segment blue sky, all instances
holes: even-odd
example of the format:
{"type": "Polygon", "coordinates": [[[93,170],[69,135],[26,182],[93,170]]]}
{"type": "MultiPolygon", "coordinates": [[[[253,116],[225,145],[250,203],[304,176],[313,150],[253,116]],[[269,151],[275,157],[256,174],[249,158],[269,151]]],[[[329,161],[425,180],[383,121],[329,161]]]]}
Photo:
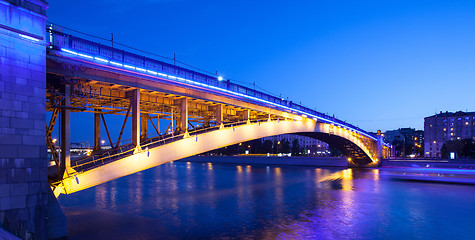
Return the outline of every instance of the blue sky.
{"type": "Polygon", "coordinates": [[[404,127],[423,128],[423,118],[439,111],[475,111],[475,1],[402,1],[255,1],[140,0],[50,0],[48,12],[49,21],[108,39],[113,31],[115,41],[158,54],[170,57],[175,53],[178,60],[213,72],[217,71],[225,77],[256,84],[269,91],[350,122],[368,131],[389,130],[404,127]]]}

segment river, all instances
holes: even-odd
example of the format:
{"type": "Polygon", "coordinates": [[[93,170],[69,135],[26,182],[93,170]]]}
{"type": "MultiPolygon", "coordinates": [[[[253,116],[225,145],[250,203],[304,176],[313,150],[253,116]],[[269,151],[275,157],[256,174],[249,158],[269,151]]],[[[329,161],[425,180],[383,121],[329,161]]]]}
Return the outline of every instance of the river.
{"type": "Polygon", "coordinates": [[[69,239],[256,239],[475,239],[475,186],[450,184],[397,181],[385,176],[386,169],[350,169],[291,166],[242,165],[189,162],[173,162],[69,195],[60,195],[59,201],[68,218],[68,229],[69,239]]]}

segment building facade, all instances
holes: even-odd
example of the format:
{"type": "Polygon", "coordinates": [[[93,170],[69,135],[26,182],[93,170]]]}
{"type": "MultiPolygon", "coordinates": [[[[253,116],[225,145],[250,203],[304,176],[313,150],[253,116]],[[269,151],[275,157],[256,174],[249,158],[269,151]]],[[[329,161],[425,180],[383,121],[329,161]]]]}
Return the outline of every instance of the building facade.
{"type": "Polygon", "coordinates": [[[470,139],[475,142],[475,112],[465,112],[460,111],[456,112],[441,112],[435,115],[424,118],[424,133],[425,137],[424,144],[424,151],[425,157],[441,157],[441,149],[445,142],[452,141],[470,139]]]}
{"type": "Polygon", "coordinates": [[[391,156],[396,157],[419,157],[424,156],[424,148],[423,150],[424,142],[424,130],[417,130],[413,128],[400,128],[396,130],[390,130],[383,133],[383,140],[392,145],[391,151],[392,150],[391,156]]]}
{"type": "Polygon", "coordinates": [[[303,148],[305,152],[302,152],[302,154],[309,155],[322,156],[326,156],[330,154],[329,149],[329,145],[326,143],[316,139],[304,136],[297,135],[291,134],[282,134],[284,135],[279,135],[266,137],[261,139],[262,142],[269,140],[273,142],[282,143],[287,140],[292,144],[296,139],[298,142],[299,148],[303,148]]]}

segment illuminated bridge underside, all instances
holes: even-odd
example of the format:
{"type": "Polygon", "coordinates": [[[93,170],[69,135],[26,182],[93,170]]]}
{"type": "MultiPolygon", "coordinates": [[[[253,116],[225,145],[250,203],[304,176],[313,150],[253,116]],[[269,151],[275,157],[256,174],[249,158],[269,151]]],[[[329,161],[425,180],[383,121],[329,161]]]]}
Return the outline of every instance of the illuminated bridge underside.
{"type": "MultiPolygon", "coordinates": [[[[128,175],[172,161],[184,158],[215,149],[246,141],[274,135],[293,133],[302,133],[314,137],[320,137],[324,139],[327,135],[334,140],[339,139],[347,141],[357,146],[361,149],[369,156],[373,156],[363,142],[354,136],[353,132],[340,128],[336,128],[329,124],[321,123],[311,120],[303,120],[301,121],[272,121],[257,123],[253,123],[232,127],[225,128],[197,135],[193,135],[183,139],[151,149],[146,150],[110,163],[100,166],[84,172],[74,173],[63,180],[63,193],[69,194],[75,192],[91,187],[128,175]]],[[[366,166],[376,166],[376,163],[370,163],[366,166]]]]}

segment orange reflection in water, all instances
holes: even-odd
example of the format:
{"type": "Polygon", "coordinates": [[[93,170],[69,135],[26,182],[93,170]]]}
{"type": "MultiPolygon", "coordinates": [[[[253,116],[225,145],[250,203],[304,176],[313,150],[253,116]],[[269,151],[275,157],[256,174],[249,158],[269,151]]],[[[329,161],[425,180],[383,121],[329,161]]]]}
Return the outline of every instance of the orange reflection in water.
{"type": "Polygon", "coordinates": [[[208,170],[213,170],[213,168],[212,163],[208,162],[207,164],[208,168],[208,170]]]}
{"type": "Polygon", "coordinates": [[[353,174],[352,169],[346,169],[341,172],[341,176],[342,180],[341,179],[342,190],[346,191],[350,191],[353,190],[353,174]]]}

